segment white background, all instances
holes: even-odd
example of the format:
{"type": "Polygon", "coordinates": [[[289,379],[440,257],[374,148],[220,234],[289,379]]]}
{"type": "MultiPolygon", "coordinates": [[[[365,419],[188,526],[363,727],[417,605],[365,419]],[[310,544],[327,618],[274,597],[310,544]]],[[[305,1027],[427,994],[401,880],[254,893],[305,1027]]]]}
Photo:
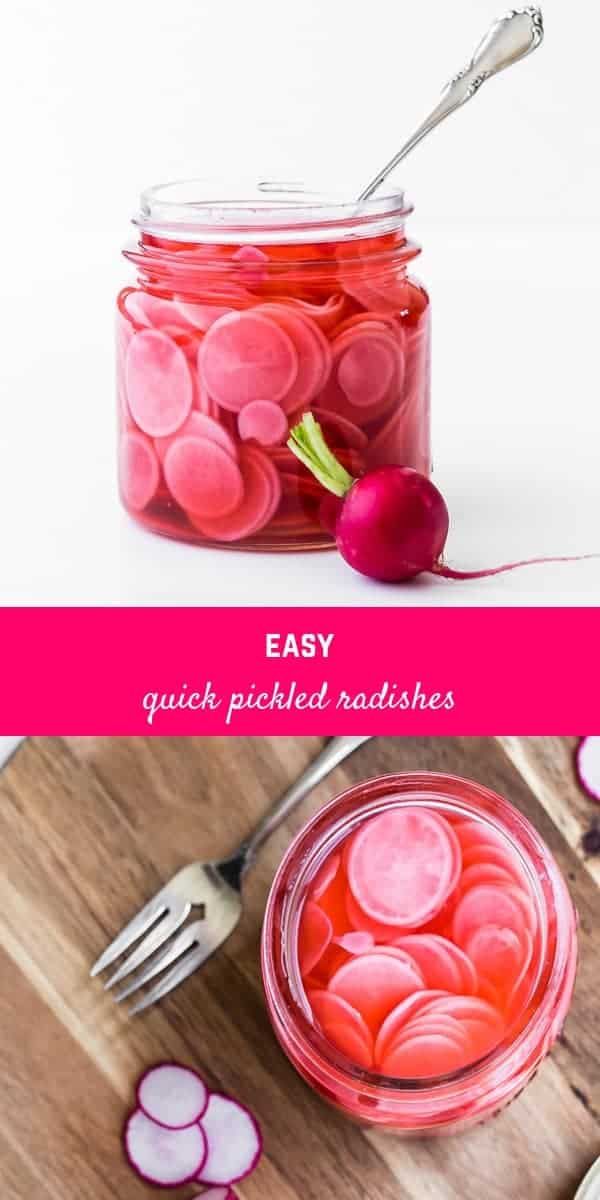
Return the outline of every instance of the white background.
{"type": "MultiPolygon", "coordinates": [[[[432,106],[444,81],[465,61],[492,19],[503,12],[503,0],[420,0],[419,4],[390,0],[221,0],[106,0],[94,6],[77,0],[21,0],[4,11],[0,68],[2,139],[0,318],[0,420],[1,604],[596,604],[600,593],[600,563],[537,567],[484,583],[453,584],[423,580],[412,587],[381,587],[354,575],[335,555],[269,556],[206,551],[167,542],[140,531],[118,508],[114,478],[113,309],[115,293],[130,277],[120,253],[140,189],[150,183],[199,174],[256,174],[317,180],[325,173],[358,190],[432,106]]],[[[591,0],[547,0],[545,46],[534,57],[485,87],[476,100],[424,143],[403,168],[403,181],[416,205],[411,230],[426,250],[416,272],[429,285],[434,306],[434,477],[448,499],[453,521],[447,556],[453,565],[474,568],[524,556],[600,551],[600,399],[598,383],[600,344],[600,166],[597,58],[600,18],[591,0]]]]}

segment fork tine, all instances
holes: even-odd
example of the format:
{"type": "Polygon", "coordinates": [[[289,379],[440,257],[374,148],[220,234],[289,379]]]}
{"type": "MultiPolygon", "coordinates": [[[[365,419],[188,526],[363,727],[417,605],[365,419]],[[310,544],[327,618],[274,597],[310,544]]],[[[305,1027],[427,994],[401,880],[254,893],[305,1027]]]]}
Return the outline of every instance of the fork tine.
{"type": "Polygon", "coordinates": [[[119,1003],[175,962],[195,945],[207,948],[207,943],[204,935],[206,931],[202,920],[196,920],[185,927],[178,936],[173,939],[163,952],[156,955],[140,973],[115,995],[115,1001],[119,1003]]]}
{"type": "Polygon", "coordinates": [[[193,951],[184,956],[181,960],[146,993],[144,997],[131,1008],[129,1015],[133,1016],[142,1012],[163,998],[198,969],[218,948],[217,944],[209,947],[199,946],[193,951]]]}
{"type": "Polygon", "coordinates": [[[107,968],[136,941],[148,931],[151,927],[169,908],[163,890],[146,904],[110,944],[97,960],[91,969],[90,973],[91,977],[95,977],[107,968]]]}
{"type": "Polygon", "coordinates": [[[153,926],[148,934],[136,947],[104,984],[105,990],[109,990],[118,982],[140,967],[153,955],[165,945],[170,937],[177,931],[187,918],[192,907],[189,902],[174,900],[158,923],[153,926]]]}

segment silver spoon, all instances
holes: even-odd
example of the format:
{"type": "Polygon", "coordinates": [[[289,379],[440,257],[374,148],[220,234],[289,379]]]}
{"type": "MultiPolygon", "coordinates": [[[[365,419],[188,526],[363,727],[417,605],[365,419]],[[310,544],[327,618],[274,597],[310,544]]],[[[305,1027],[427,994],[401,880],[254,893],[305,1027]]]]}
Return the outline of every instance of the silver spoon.
{"type": "Polygon", "coordinates": [[[440,102],[430,115],[388,164],[381,170],[359,197],[359,203],[369,199],[401,161],[440,123],[474,96],[488,79],[529,55],[542,43],[544,35],[543,15],[538,7],[529,7],[518,11],[513,10],[506,17],[496,21],[478,47],[469,65],[453,78],[444,91],[440,102]]]}

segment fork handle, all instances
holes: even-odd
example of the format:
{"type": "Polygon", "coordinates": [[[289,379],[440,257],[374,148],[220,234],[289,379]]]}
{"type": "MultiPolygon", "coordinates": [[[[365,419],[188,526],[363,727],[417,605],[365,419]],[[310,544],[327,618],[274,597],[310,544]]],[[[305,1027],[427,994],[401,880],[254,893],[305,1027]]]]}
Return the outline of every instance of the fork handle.
{"type": "Polygon", "coordinates": [[[243,875],[252,864],[261,847],[292,811],[331,771],[370,738],[366,737],[333,737],[296,781],[289,787],[261,820],[249,838],[242,844],[235,858],[241,858],[241,874],[243,875]]]}

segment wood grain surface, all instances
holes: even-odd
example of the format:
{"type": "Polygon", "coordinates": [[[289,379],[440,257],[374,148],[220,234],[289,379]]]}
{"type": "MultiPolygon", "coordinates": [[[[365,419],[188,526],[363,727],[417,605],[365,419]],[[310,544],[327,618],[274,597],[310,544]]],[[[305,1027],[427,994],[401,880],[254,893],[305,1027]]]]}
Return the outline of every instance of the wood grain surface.
{"type": "MultiPolygon", "coordinates": [[[[214,1084],[249,1104],[262,1122],[267,1149],[258,1171],[238,1189],[244,1200],[497,1200],[571,1200],[583,1174],[600,1151],[600,859],[584,859],[580,840],[594,820],[594,807],[577,788],[572,768],[573,739],[378,739],[364,747],[332,775],[273,837],[246,883],[244,919],[224,948],[161,1006],[132,1021],[87,973],[91,963],[135,910],[184,862],[225,853],[319,750],[319,739],[65,739],[27,740],[0,774],[0,1194],[4,1200],[113,1200],[137,1200],[157,1194],[136,1179],[121,1157],[120,1131],[137,1076],[145,1065],[165,1056],[195,1065],[214,1084]],[[567,877],[581,917],[581,962],[575,998],[563,1038],[525,1093],[497,1119],[457,1138],[407,1141],[358,1130],[316,1099],[285,1060],[273,1038],[263,1003],[258,962],[261,917],[273,872],[292,834],[318,805],[352,782],[386,771],[421,768],[448,770],[474,778],[502,792],[529,816],[552,848],[567,877]]],[[[194,1196],[190,1187],[175,1194],[194,1196]]]]}

